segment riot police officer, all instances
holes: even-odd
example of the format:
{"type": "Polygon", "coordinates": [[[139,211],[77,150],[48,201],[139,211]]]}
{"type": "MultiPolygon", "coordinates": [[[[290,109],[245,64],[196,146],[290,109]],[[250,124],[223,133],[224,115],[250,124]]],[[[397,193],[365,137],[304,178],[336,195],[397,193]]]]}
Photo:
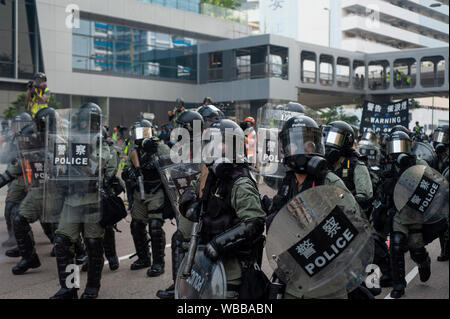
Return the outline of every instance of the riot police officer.
{"type": "Polygon", "coordinates": [[[215,262],[220,257],[225,267],[227,282],[227,298],[239,298],[239,293],[242,283],[243,267],[253,267],[255,262],[259,263],[263,247],[261,236],[264,230],[265,214],[262,208],[256,183],[251,176],[245,159],[244,142],[245,135],[236,122],[224,119],[211,124],[210,130],[221,134],[222,143],[212,140],[205,144],[204,148],[210,151],[212,147],[217,147],[218,153],[209,158],[205,158],[207,171],[203,170],[197,187],[189,189],[183,194],[180,200],[180,212],[191,221],[197,221],[202,217],[203,225],[200,234],[200,244],[206,245],[205,255],[215,262]],[[233,141],[232,145],[228,145],[224,142],[228,139],[233,141]]]}
{"type": "MultiPolygon", "coordinates": [[[[2,174],[0,174],[0,188],[6,185],[8,185],[7,195],[5,201],[5,218],[8,234],[8,239],[1,246],[10,247],[17,245],[14,235],[13,228],[13,219],[17,212],[21,201],[25,198],[26,192],[24,180],[22,174],[17,146],[13,145],[13,151],[10,155],[12,159],[8,164],[7,170],[2,174]]],[[[28,113],[24,112],[16,115],[13,125],[13,129],[16,135],[26,126],[32,124],[32,118],[28,113]]],[[[19,257],[19,252],[17,247],[16,249],[7,251],[6,255],[10,257],[19,257]]]]}
{"type": "Polygon", "coordinates": [[[204,121],[205,129],[209,128],[213,123],[219,120],[224,119],[225,119],[225,116],[223,112],[215,106],[211,104],[203,106],[202,107],[198,109],[198,111],[202,117],[204,121]]]}
{"type": "MultiPolygon", "coordinates": [[[[448,178],[449,160],[449,125],[444,125],[439,127],[434,131],[433,136],[433,146],[438,156],[438,171],[445,176],[446,174],[448,178]]],[[[440,236],[439,241],[440,239],[441,253],[437,258],[438,261],[445,261],[449,260],[449,244],[448,246],[449,239],[449,235],[448,230],[444,235],[440,236]]]]}
{"type": "Polygon", "coordinates": [[[65,188],[66,194],[58,228],[56,232],[55,246],[57,261],[58,276],[61,288],[51,299],[67,299],[78,298],[77,287],[67,286],[66,280],[70,274],[68,266],[74,264],[74,244],[82,233],[87,250],[88,264],[87,283],[81,299],[94,299],[98,297],[100,287],[101,275],[104,263],[103,255],[104,251],[103,246],[104,229],[100,224],[101,214],[99,200],[100,177],[109,178],[114,175],[115,168],[107,166],[107,161],[110,154],[107,144],[102,142],[101,133],[102,112],[99,106],[92,102],[88,102],[80,107],[71,121],[70,135],[68,143],[75,147],[79,143],[89,143],[86,161],[90,164],[86,166],[73,168],[69,165],[65,165],[65,171],[69,172],[69,182],[61,187],[65,188]],[[72,170],[77,173],[77,179],[72,182],[72,170]]]}
{"type": "MultiPolygon", "coordinates": [[[[325,158],[325,150],[322,133],[316,122],[312,119],[306,116],[299,115],[291,118],[285,123],[279,135],[279,139],[281,144],[281,154],[283,158],[283,162],[289,169],[279,188],[278,192],[267,209],[269,213],[267,220],[267,224],[268,230],[273,220],[282,207],[298,194],[304,191],[320,185],[330,185],[335,186],[343,190],[348,194],[345,205],[356,213],[360,215],[360,210],[359,206],[341,179],[333,173],[328,170],[325,158]]],[[[286,284],[284,297],[288,299],[297,298],[311,298],[302,293],[298,288],[288,283],[286,284]]],[[[347,298],[347,294],[346,287],[330,287],[329,292],[332,298],[347,298]]]]}
{"type": "Polygon", "coordinates": [[[365,164],[360,159],[361,155],[352,148],[355,140],[355,135],[352,127],[348,124],[342,121],[336,121],[328,124],[324,129],[325,155],[329,165],[329,169],[342,179],[348,190],[350,190],[363,211],[367,213],[372,205],[373,197],[373,192],[370,174],[365,164]]]}
{"type": "MultiPolygon", "coordinates": [[[[165,290],[157,290],[156,296],[162,299],[173,299],[175,292],[175,282],[178,270],[187,250],[187,246],[189,242],[192,223],[181,214],[177,214],[175,217],[177,222],[177,229],[172,236],[171,241],[172,263],[172,278],[174,283],[165,290]]],[[[189,132],[190,152],[189,158],[192,162],[194,152],[196,151],[194,147],[194,139],[198,139],[201,140],[201,131],[203,127],[203,117],[196,111],[189,110],[180,115],[180,116],[176,121],[176,128],[181,128],[185,129],[189,132]],[[197,121],[199,132],[194,132],[194,124],[197,121]]]]}
{"type": "MultiPolygon", "coordinates": [[[[44,191],[42,183],[42,174],[32,174],[31,161],[24,159],[22,162],[24,172],[29,172],[25,178],[28,185],[30,185],[26,196],[21,203],[19,208],[19,212],[14,219],[14,231],[20,253],[22,258],[16,266],[12,268],[13,275],[21,275],[31,268],[38,268],[41,263],[34,247],[34,241],[30,224],[40,219],[45,233],[52,243],[54,242],[54,230],[56,229],[58,214],[63,202],[63,197],[60,193],[54,194],[51,205],[46,206],[46,216],[52,216],[52,220],[42,220],[44,209],[44,191]]],[[[54,108],[46,108],[37,112],[35,116],[35,125],[29,125],[22,129],[19,147],[24,152],[31,149],[36,150],[34,156],[38,157],[37,161],[40,166],[41,171],[44,163],[44,150],[46,131],[53,132],[56,130],[56,116],[54,108]]],[[[35,157],[32,161],[36,161],[35,157]]]]}
{"type": "Polygon", "coordinates": [[[126,179],[134,179],[139,187],[134,190],[134,201],[131,214],[132,219],[130,228],[138,258],[130,267],[131,270],[138,270],[144,268],[150,267],[147,272],[148,277],[156,277],[164,273],[165,241],[165,233],[162,227],[164,222],[163,218],[164,206],[164,193],[159,174],[154,164],[154,154],[159,156],[169,154],[170,150],[166,144],[160,142],[153,134],[153,128],[151,123],[146,120],[141,120],[136,122],[133,128],[134,149],[131,151],[129,160],[127,164],[127,172],[122,176],[126,179]],[[153,257],[153,263],[151,263],[151,256],[149,250],[146,229],[148,223],[153,257]]]}
{"type": "MultiPolygon", "coordinates": [[[[404,253],[409,250],[412,259],[418,264],[420,280],[425,283],[429,278],[431,274],[431,262],[428,254],[426,250],[422,234],[422,224],[410,224],[404,214],[400,214],[396,212],[392,219],[392,226],[390,244],[393,289],[390,294],[392,298],[399,298],[404,294],[406,285],[405,276],[405,264],[404,253]]],[[[386,143],[386,153],[389,160],[390,168],[383,178],[384,183],[383,187],[386,194],[393,194],[394,188],[398,179],[406,169],[415,165],[423,165],[428,166],[425,161],[418,159],[411,155],[411,146],[412,142],[409,135],[400,129],[390,133],[386,143]]]]}

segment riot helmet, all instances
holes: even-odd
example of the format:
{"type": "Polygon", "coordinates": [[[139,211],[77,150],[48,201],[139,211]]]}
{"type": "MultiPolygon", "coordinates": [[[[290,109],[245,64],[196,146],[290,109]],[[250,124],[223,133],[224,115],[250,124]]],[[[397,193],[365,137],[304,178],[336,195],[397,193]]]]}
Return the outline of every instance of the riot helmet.
{"type": "Polygon", "coordinates": [[[284,125],[279,135],[281,150],[280,154],[285,164],[295,172],[299,174],[307,174],[316,175],[327,168],[327,164],[324,158],[325,154],[325,149],[323,141],[323,135],[318,125],[312,118],[305,116],[296,116],[289,119],[284,125]]]}
{"type": "Polygon", "coordinates": [[[449,126],[447,125],[446,125],[438,127],[434,132],[433,135],[433,145],[437,153],[440,154],[444,153],[448,148],[449,146],[449,126]]]}
{"type": "Polygon", "coordinates": [[[33,121],[32,117],[29,113],[25,112],[22,112],[15,116],[15,118],[13,124],[13,130],[15,134],[19,133],[24,127],[32,123],[33,121]]]}
{"type": "Polygon", "coordinates": [[[306,113],[305,108],[304,106],[298,103],[294,102],[289,102],[288,104],[280,105],[277,106],[277,109],[281,110],[286,111],[294,112],[304,114],[306,113]]]}
{"type": "Polygon", "coordinates": [[[369,141],[375,144],[377,139],[377,138],[376,134],[372,128],[368,128],[362,135],[361,140],[369,141]]]}
{"type": "Polygon", "coordinates": [[[349,155],[352,151],[355,138],[354,130],[350,125],[345,122],[341,121],[334,121],[325,126],[323,130],[326,157],[329,163],[332,164],[336,163],[339,157],[349,155]]]}
{"type": "Polygon", "coordinates": [[[47,82],[47,78],[45,74],[41,72],[39,72],[35,74],[33,78],[34,79],[35,85],[36,87],[40,87],[43,83],[47,82]]]}
{"type": "Polygon", "coordinates": [[[198,111],[203,118],[205,126],[205,129],[210,128],[211,124],[217,121],[225,118],[224,113],[219,109],[213,105],[210,104],[200,108],[198,111]]]}
{"type": "Polygon", "coordinates": [[[203,105],[212,105],[213,103],[212,104],[212,99],[209,97],[205,97],[203,101],[203,105]]]}
{"type": "Polygon", "coordinates": [[[176,128],[183,128],[189,131],[191,141],[195,138],[194,134],[198,133],[198,138],[201,138],[201,132],[203,129],[204,122],[202,117],[199,112],[191,110],[190,110],[183,112],[176,120],[176,128]],[[196,122],[197,120],[200,125],[200,131],[198,132],[194,132],[194,122],[196,122]]]}
{"type": "Polygon", "coordinates": [[[411,149],[412,143],[411,139],[408,134],[402,131],[397,131],[391,134],[390,134],[386,141],[386,155],[388,156],[389,160],[397,162],[401,166],[408,166],[410,162],[411,157],[411,149]]]}
{"type": "Polygon", "coordinates": [[[81,131],[87,131],[93,133],[98,133],[100,130],[102,111],[100,107],[97,104],[90,102],[82,105],[76,114],[75,128],[81,131]]]}
{"type": "Polygon", "coordinates": [[[392,134],[399,131],[406,133],[409,137],[410,133],[409,131],[405,126],[399,125],[395,125],[397,126],[392,127],[390,131],[389,130],[389,134],[392,134]]]}
{"type": "Polygon", "coordinates": [[[40,133],[44,133],[48,128],[48,132],[55,132],[56,130],[56,113],[54,109],[50,107],[49,107],[42,109],[37,112],[34,119],[36,124],[37,131],[40,133]]]}
{"type": "Polygon", "coordinates": [[[205,163],[214,174],[219,177],[225,178],[227,174],[234,164],[243,164],[247,163],[245,151],[245,134],[238,124],[231,120],[227,119],[222,119],[211,124],[211,126],[204,132],[203,155],[203,159],[205,163]]]}
{"type": "Polygon", "coordinates": [[[132,137],[136,145],[141,145],[142,141],[147,138],[152,138],[153,136],[153,131],[152,129],[153,127],[150,121],[143,119],[136,122],[135,123],[132,129],[132,137]]]}

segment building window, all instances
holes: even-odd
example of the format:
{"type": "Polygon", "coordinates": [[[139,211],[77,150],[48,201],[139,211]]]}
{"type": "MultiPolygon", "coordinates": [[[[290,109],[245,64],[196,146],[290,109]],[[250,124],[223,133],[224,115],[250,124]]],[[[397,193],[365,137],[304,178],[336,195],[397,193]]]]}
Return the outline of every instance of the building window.
{"type": "Polygon", "coordinates": [[[208,75],[208,82],[215,82],[222,81],[223,79],[223,52],[214,52],[209,54],[208,75]]]}
{"type": "Polygon", "coordinates": [[[439,87],[443,85],[445,81],[445,61],[444,57],[440,56],[431,56],[429,57],[425,57],[421,59],[421,85],[424,87],[439,87]]]}
{"type": "Polygon", "coordinates": [[[339,87],[349,87],[350,81],[350,60],[347,58],[338,57],[337,61],[336,70],[336,82],[339,87]]]}
{"type": "Polygon", "coordinates": [[[116,73],[126,75],[149,77],[156,77],[192,81],[197,82],[197,40],[179,35],[156,32],[100,22],[82,20],[79,29],[73,29],[73,69],[90,71],[116,73]]]}
{"type": "Polygon", "coordinates": [[[306,51],[302,51],[301,56],[301,79],[302,83],[316,84],[316,55],[314,52],[306,51]]]}
{"type": "Polygon", "coordinates": [[[407,58],[403,59],[399,59],[394,62],[394,70],[393,79],[394,87],[398,89],[405,88],[411,88],[415,87],[416,83],[417,63],[415,59],[411,58],[407,58]]]}
{"type": "Polygon", "coordinates": [[[368,66],[369,72],[368,70],[369,76],[369,89],[374,90],[384,90],[389,88],[392,78],[389,61],[385,60],[381,60],[379,61],[371,61],[368,66]]]}
{"type": "Polygon", "coordinates": [[[365,62],[360,60],[354,60],[353,63],[353,75],[354,73],[353,80],[353,84],[355,89],[359,89],[360,90],[364,89],[365,85],[366,72],[365,67],[365,62]]]}

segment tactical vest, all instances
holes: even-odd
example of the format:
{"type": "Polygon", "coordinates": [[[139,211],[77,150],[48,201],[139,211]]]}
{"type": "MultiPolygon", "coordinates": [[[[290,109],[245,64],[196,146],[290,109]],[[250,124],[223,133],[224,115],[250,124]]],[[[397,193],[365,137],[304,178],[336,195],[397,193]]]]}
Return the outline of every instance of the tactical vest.
{"type": "Polygon", "coordinates": [[[358,158],[354,157],[349,157],[351,158],[345,158],[340,167],[336,172],[335,170],[335,174],[341,178],[348,189],[354,194],[355,194],[355,190],[354,175],[354,171],[358,162],[358,158]]]}
{"type": "Polygon", "coordinates": [[[205,244],[212,240],[212,239],[228,230],[234,226],[233,222],[237,217],[236,212],[232,206],[231,202],[232,198],[232,189],[236,181],[241,178],[246,177],[250,179],[256,188],[256,183],[251,176],[247,168],[242,166],[237,166],[230,172],[229,179],[224,180],[217,178],[214,174],[210,173],[208,176],[204,189],[203,208],[204,209],[203,224],[201,234],[201,242],[205,244]]]}
{"type": "Polygon", "coordinates": [[[138,153],[139,161],[141,169],[144,179],[144,187],[146,193],[153,192],[160,182],[160,176],[158,171],[152,162],[152,158],[150,154],[146,153],[140,147],[137,149],[138,153]]]}

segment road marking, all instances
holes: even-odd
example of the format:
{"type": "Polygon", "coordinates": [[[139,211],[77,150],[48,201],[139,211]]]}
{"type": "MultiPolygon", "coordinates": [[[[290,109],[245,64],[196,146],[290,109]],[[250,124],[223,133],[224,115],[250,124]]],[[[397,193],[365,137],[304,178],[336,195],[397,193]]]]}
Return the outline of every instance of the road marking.
{"type": "MultiPolygon", "coordinates": [[[[415,266],[408,274],[405,278],[405,279],[408,285],[412,280],[413,280],[418,273],[418,266],[415,266]]],[[[390,293],[383,299],[394,299],[390,297],[390,293]]]]}
{"type": "MultiPolygon", "coordinates": [[[[133,252],[133,254],[129,254],[118,258],[119,260],[119,261],[127,259],[134,254],[133,252]]],[[[164,247],[167,248],[171,247],[171,244],[168,244],[164,247]]],[[[107,265],[108,263],[108,261],[105,261],[104,265],[107,265]]]]}

